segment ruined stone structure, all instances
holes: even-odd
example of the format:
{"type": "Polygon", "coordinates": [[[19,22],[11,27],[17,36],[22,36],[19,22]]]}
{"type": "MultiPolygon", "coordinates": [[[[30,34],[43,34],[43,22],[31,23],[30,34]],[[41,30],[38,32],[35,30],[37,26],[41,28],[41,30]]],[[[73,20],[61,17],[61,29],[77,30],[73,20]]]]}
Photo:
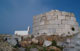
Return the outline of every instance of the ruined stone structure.
{"type": "Polygon", "coordinates": [[[79,27],[75,17],[73,13],[62,11],[56,10],[52,10],[52,11],[39,15],[33,17],[33,34],[36,35],[40,35],[44,34],[51,35],[56,35],[65,36],[69,36],[75,34],[79,32],[79,27]]]}

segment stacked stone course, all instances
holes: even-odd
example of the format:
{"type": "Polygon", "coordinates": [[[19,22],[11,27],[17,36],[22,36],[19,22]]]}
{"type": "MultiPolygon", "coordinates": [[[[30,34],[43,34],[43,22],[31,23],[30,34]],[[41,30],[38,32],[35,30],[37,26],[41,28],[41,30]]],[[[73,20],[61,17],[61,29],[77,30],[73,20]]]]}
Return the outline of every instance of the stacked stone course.
{"type": "Polygon", "coordinates": [[[79,29],[79,27],[74,14],[72,13],[67,12],[63,11],[55,10],[53,10],[44,14],[38,15],[33,17],[33,34],[36,35],[40,35],[45,34],[50,35],[54,35],[67,36],[72,35],[78,33],[79,29]]]}

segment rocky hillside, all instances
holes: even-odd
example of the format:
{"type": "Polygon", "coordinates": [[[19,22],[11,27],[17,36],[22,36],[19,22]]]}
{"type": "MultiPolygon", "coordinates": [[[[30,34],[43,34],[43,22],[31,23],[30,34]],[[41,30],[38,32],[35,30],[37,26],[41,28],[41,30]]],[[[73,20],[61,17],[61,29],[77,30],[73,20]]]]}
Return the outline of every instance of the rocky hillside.
{"type": "Polygon", "coordinates": [[[9,44],[6,42],[2,42],[4,41],[0,42],[0,51],[12,51],[12,49],[13,47],[9,44]]]}

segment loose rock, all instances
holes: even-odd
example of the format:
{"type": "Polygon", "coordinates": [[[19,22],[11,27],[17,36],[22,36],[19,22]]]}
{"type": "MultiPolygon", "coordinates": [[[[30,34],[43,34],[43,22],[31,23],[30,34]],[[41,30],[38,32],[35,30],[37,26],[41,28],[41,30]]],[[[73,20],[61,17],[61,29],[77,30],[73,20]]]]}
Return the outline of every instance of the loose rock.
{"type": "Polygon", "coordinates": [[[43,46],[47,46],[46,47],[51,45],[53,43],[51,41],[45,40],[43,44],[43,46]]]}

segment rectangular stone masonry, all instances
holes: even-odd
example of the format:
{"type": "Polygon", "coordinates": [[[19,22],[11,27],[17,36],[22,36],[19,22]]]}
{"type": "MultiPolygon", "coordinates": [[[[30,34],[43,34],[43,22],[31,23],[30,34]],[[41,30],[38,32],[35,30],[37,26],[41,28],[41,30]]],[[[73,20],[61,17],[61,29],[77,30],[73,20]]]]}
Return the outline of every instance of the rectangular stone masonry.
{"type": "Polygon", "coordinates": [[[52,20],[48,22],[51,24],[61,24],[61,20],[52,20]]]}
{"type": "Polygon", "coordinates": [[[65,19],[67,20],[71,20],[71,17],[67,17],[66,15],[65,19]]]}
{"type": "Polygon", "coordinates": [[[68,16],[66,15],[70,16],[68,12],[62,11],[62,16],[68,16]]]}
{"type": "Polygon", "coordinates": [[[59,35],[63,34],[62,30],[63,32],[63,29],[56,29],[56,34],[60,34],[59,35]]]}
{"type": "Polygon", "coordinates": [[[54,28],[58,28],[58,25],[54,24],[56,25],[45,25],[46,28],[52,28],[50,29],[54,28]]]}
{"type": "Polygon", "coordinates": [[[77,23],[75,21],[69,20],[62,20],[62,24],[64,24],[75,25],[77,23]]]}
{"type": "Polygon", "coordinates": [[[53,16],[49,15],[51,16],[47,16],[47,20],[55,20],[59,18],[57,16],[53,16]]]}
{"type": "Polygon", "coordinates": [[[65,25],[63,24],[59,24],[58,27],[60,29],[64,29],[65,25]]]}
{"type": "Polygon", "coordinates": [[[65,16],[58,16],[58,19],[62,20],[60,19],[65,19],[65,16]]]}
{"type": "Polygon", "coordinates": [[[36,34],[40,34],[40,35],[44,33],[46,33],[48,35],[53,35],[51,34],[56,35],[61,35],[62,36],[63,35],[64,36],[76,34],[78,31],[79,25],[78,27],[78,22],[77,22],[74,14],[69,12],[62,11],[56,10],[52,10],[52,11],[42,14],[35,16],[34,16],[33,20],[34,18],[33,23],[33,33],[36,34]]]}

